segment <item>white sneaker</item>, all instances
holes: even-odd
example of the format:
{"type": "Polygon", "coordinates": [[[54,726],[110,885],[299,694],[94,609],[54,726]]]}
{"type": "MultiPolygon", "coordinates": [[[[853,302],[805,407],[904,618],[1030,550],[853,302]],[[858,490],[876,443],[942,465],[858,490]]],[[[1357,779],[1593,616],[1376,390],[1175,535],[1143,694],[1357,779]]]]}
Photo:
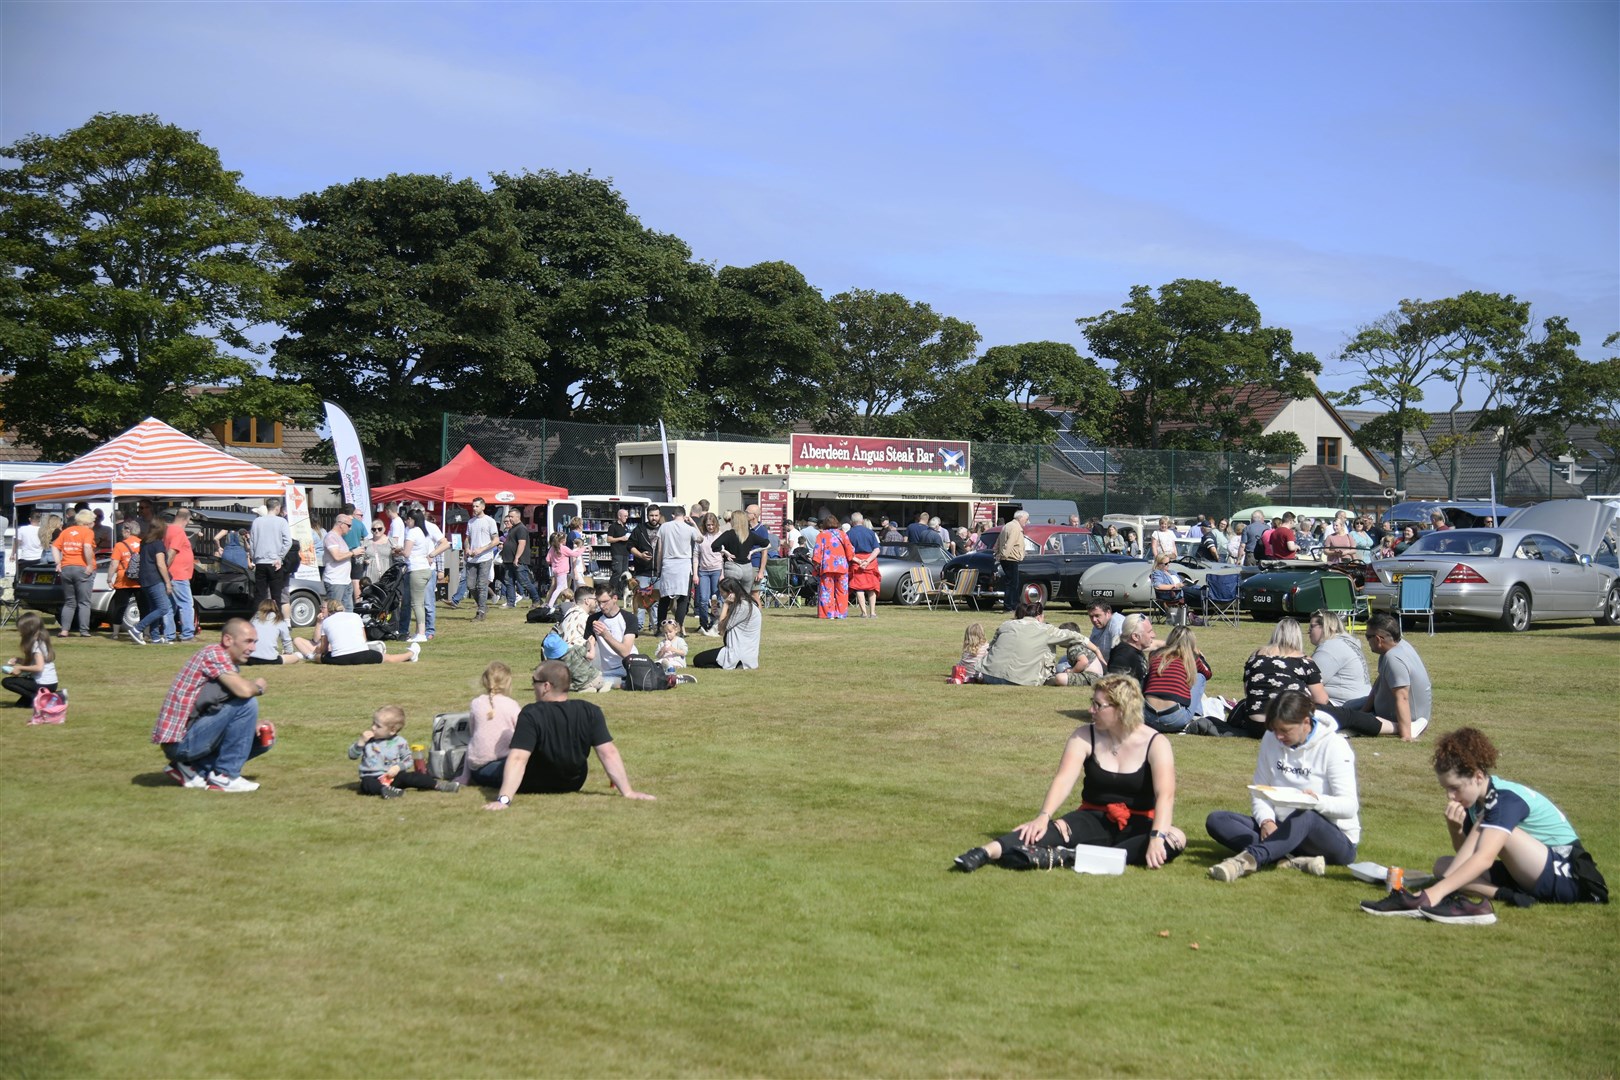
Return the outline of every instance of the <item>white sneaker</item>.
{"type": "Polygon", "coordinates": [[[210,772],[207,779],[207,785],[209,790],[237,793],[251,792],[257,790],[260,785],[241,776],[228,778],[216,772],[210,772]]]}
{"type": "Polygon", "coordinates": [[[424,643],[428,640],[425,634],[419,634],[407,640],[414,644],[420,645],[424,643]]]}
{"type": "Polygon", "coordinates": [[[1411,729],[1412,738],[1415,739],[1421,736],[1429,724],[1429,719],[1425,717],[1421,717],[1416,719],[1412,722],[1411,729]]]}
{"type": "Polygon", "coordinates": [[[420,658],[421,648],[421,644],[414,641],[409,646],[410,662],[418,662],[420,658]]]}

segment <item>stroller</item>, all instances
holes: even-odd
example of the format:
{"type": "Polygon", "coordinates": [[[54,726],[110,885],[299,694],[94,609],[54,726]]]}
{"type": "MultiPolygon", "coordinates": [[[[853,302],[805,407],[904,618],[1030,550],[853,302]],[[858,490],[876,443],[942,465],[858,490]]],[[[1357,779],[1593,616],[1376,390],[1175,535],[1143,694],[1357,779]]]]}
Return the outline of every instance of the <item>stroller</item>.
{"type": "Polygon", "coordinates": [[[391,565],[377,581],[366,584],[363,588],[355,610],[361,617],[368,641],[394,640],[400,636],[393,626],[394,616],[400,602],[404,586],[404,569],[398,565],[391,565]]]}

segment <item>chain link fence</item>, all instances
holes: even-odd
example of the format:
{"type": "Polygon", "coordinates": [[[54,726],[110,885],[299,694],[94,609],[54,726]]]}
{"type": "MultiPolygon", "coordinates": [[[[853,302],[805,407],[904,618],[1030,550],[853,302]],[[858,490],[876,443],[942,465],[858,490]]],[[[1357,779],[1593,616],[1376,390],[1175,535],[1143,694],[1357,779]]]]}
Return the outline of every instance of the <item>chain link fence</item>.
{"type": "MultiPolygon", "coordinates": [[[[1310,454],[1293,461],[1278,461],[1238,449],[1216,453],[1088,447],[1068,440],[1052,444],[973,443],[970,466],[976,492],[1021,498],[1074,500],[1083,518],[1117,515],[1231,516],[1234,512],[1260,503],[1375,510],[1389,506],[1388,480],[1317,463],[1310,454]]],[[[623,442],[656,441],[660,433],[656,425],[596,425],[571,422],[444,414],[441,462],[469,444],[492,463],[512,473],[579,492],[609,493],[617,491],[616,447],[623,442]]],[[[1620,468],[1587,455],[1599,468],[1583,468],[1517,451],[1503,451],[1488,434],[1462,445],[1450,440],[1437,449],[1420,440],[1410,445],[1403,467],[1402,499],[1490,499],[1495,479],[1497,500],[1517,506],[1543,500],[1613,492],[1620,483],[1620,468]]],[[[782,444],[787,436],[758,436],[669,428],[668,439],[782,444]]]]}

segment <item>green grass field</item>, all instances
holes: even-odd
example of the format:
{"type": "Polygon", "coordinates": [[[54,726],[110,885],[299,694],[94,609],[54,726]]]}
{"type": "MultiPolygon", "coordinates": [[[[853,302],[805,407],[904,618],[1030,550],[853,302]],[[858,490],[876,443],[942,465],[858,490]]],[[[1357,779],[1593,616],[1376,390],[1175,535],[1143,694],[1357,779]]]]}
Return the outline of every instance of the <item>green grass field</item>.
{"type": "MultiPolygon", "coordinates": [[[[505,814],[482,813],[480,792],[361,799],[345,749],[378,704],[403,703],[413,741],[425,741],[434,712],[464,709],[488,660],[532,665],[541,635],[512,611],[474,625],[467,610],[440,609],[440,633],[419,664],[365,669],[271,668],[263,714],[279,726],[280,745],[247,768],[263,790],[239,796],[181,790],[164,779],[149,729],[182,650],[68,640],[58,660],[72,703],[65,727],[27,728],[25,710],[0,710],[4,859],[0,946],[0,1076],[1008,1075],[1613,1075],[1620,1066],[1620,908],[1506,910],[1491,928],[1365,917],[1356,902],[1379,894],[1337,869],[1321,880],[1279,869],[1224,886],[1205,876],[1218,857],[1201,824],[1212,809],[1244,809],[1256,743],[1178,738],[1178,820],[1193,842],[1167,870],[1096,879],[1068,872],[948,874],[953,855],[1034,815],[1085,692],[946,685],[965,623],[982,616],[885,608],[877,622],[822,623],[802,611],[769,613],[761,672],[710,673],[672,693],[600,697],[634,784],[659,796],[655,804],[613,798],[598,765],[581,795],[522,798],[505,814]]],[[[1358,741],[1365,858],[1417,867],[1448,846],[1428,757],[1435,733],[1471,721],[1501,747],[1501,774],[1543,790],[1565,810],[1611,880],[1620,885],[1619,631],[1570,622],[1517,636],[1452,628],[1414,638],[1436,681],[1436,725],[1419,745],[1358,741]]],[[[1221,693],[1236,693],[1241,662],[1270,629],[1248,622],[1198,631],[1221,693]]]]}

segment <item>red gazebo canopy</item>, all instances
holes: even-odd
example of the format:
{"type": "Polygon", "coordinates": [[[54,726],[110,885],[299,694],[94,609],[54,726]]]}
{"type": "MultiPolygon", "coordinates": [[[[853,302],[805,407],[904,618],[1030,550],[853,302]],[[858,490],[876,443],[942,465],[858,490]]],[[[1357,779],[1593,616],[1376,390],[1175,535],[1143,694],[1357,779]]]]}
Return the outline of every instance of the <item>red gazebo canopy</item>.
{"type": "Polygon", "coordinates": [[[489,504],[533,505],[568,497],[567,489],[529,480],[493,466],[468,444],[451,461],[437,470],[422,477],[372,489],[371,498],[378,503],[409,499],[446,504],[465,504],[476,498],[482,498],[489,504]]]}

